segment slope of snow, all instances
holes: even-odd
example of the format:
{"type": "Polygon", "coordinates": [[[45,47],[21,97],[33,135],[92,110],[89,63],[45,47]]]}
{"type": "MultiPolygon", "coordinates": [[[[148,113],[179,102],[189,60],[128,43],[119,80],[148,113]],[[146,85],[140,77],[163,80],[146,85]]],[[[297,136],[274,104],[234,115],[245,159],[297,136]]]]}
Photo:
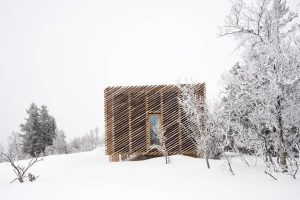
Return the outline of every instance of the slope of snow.
{"type": "MultiPolygon", "coordinates": [[[[6,200],[14,199],[31,200],[88,199],[120,199],[124,200],[147,199],[182,199],[186,200],[201,199],[216,199],[220,200],[235,199],[243,199],[241,200],[254,199],[256,200],[265,199],[300,199],[300,182],[299,177],[295,180],[288,176],[277,174],[278,182],[263,174],[263,165],[259,163],[256,167],[252,166],[248,167],[240,160],[236,158],[233,162],[233,168],[236,174],[233,176],[229,173],[223,160],[211,160],[211,170],[206,169],[205,160],[181,156],[171,156],[171,164],[165,166],[163,158],[158,158],[142,161],[130,161],[115,163],[108,163],[108,156],[104,156],[104,149],[100,148],[90,152],[62,155],[48,156],[34,166],[31,171],[34,175],[40,175],[37,181],[32,183],[28,182],[21,184],[16,182],[11,184],[9,182],[15,177],[11,168],[7,163],[0,163],[0,198],[6,200]]],[[[254,160],[248,159],[254,166],[254,160]]]]}

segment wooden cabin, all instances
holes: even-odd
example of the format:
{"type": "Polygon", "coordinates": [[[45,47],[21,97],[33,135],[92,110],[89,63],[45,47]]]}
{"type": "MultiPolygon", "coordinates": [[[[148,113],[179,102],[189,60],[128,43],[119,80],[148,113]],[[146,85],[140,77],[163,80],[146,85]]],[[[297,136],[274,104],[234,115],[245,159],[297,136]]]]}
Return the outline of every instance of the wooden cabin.
{"type": "MultiPolygon", "coordinates": [[[[154,143],[155,139],[153,133],[154,122],[158,121],[164,131],[164,135],[166,138],[166,145],[169,155],[180,154],[194,156],[196,155],[196,148],[191,140],[183,131],[180,124],[185,123],[184,114],[179,104],[178,98],[180,93],[179,88],[175,85],[155,85],[156,86],[109,87],[105,89],[105,149],[110,161],[116,161],[123,160],[132,156],[140,155],[159,156],[159,152],[149,151],[149,147],[154,143]]],[[[196,95],[200,95],[205,98],[205,83],[195,85],[197,93],[196,95]]]]}

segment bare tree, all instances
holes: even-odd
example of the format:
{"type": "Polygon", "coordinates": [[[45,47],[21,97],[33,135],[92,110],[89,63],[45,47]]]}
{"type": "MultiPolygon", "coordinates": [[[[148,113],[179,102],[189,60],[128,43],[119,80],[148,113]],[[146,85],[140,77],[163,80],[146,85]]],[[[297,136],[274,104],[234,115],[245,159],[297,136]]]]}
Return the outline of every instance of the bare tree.
{"type": "Polygon", "coordinates": [[[215,144],[222,156],[225,158],[229,170],[234,176],[234,172],[232,168],[231,160],[231,156],[227,154],[229,150],[233,151],[235,150],[231,144],[232,134],[231,128],[233,120],[232,113],[232,109],[231,105],[223,106],[226,105],[218,102],[215,106],[214,110],[211,114],[211,130],[213,133],[215,139],[213,141],[217,144],[215,144]]]}
{"type": "MultiPolygon", "coordinates": [[[[3,144],[0,142],[0,152],[4,152],[5,151],[4,148],[3,144]]],[[[5,161],[0,155],[0,163],[2,162],[6,162],[5,161]]]]}
{"type": "Polygon", "coordinates": [[[205,101],[205,98],[197,95],[194,84],[190,84],[180,85],[179,83],[178,87],[180,90],[179,103],[183,111],[186,118],[186,122],[180,122],[184,132],[191,140],[194,144],[196,148],[198,156],[204,155],[208,169],[210,168],[208,157],[209,147],[209,142],[211,135],[211,125],[210,121],[211,119],[209,116],[208,107],[205,101]]]}
{"type": "Polygon", "coordinates": [[[26,166],[21,165],[17,164],[15,159],[13,155],[9,154],[6,154],[2,152],[1,151],[0,156],[4,161],[9,162],[12,167],[14,172],[17,177],[9,183],[12,183],[17,180],[21,183],[23,183],[27,177],[28,177],[30,181],[32,181],[36,179],[37,177],[30,173],[27,176],[27,172],[33,165],[42,160],[43,159],[41,159],[37,157],[31,159],[26,166]]]}
{"type": "Polygon", "coordinates": [[[170,163],[169,162],[168,151],[166,147],[166,137],[164,135],[165,131],[162,129],[160,124],[158,120],[155,125],[153,127],[154,134],[157,140],[157,142],[156,144],[152,144],[149,148],[149,150],[155,149],[157,150],[164,156],[166,164],[170,163]]]}

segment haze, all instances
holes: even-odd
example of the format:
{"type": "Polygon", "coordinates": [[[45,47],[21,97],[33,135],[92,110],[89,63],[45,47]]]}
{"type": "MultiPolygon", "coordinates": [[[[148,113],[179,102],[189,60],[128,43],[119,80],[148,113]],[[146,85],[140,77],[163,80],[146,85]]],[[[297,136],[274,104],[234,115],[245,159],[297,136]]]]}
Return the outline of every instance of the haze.
{"type": "MultiPolygon", "coordinates": [[[[236,59],[232,54],[236,44],[230,39],[217,37],[218,27],[222,23],[230,8],[230,1],[207,0],[157,1],[97,1],[60,0],[34,1],[0,0],[0,103],[0,142],[5,140],[12,131],[20,131],[19,126],[27,116],[25,111],[33,101],[39,106],[43,104],[48,106],[51,115],[55,117],[58,127],[65,131],[68,138],[81,135],[98,126],[103,134],[104,130],[103,92],[105,87],[119,85],[175,84],[179,81],[207,82],[207,95],[210,100],[218,95],[218,83],[222,74],[233,65],[236,59]]],[[[293,0],[288,3],[295,7],[298,1],[293,0]]]]}

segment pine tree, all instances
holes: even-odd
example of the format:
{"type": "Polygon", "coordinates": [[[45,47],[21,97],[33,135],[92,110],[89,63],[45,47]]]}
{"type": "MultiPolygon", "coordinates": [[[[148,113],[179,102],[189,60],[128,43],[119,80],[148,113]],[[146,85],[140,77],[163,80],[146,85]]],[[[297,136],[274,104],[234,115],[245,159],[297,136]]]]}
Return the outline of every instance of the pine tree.
{"type": "Polygon", "coordinates": [[[41,137],[40,133],[40,129],[39,116],[38,107],[33,103],[32,103],[29,109],[26,111],[29,116],[26,120],[25,118],[25,123],[20,125],[22,133],[23,131],[25,135],[22,135],[23,141],[23,147],[22,149],[24,154],[28,154],[32,156],[36,156],[36,155],[41,153],[42,152],[42,148],[38,145],[39,141],[40,136],[41,137]]]}
{"type": "Polygon", "coordinates": [[[51,146],[53,143],[53,141],[56,136],[56,124],[55,120],[49,113],[46,106],[44,105],[42,105],[40,111],[40,118],[39,116],[40,122],[40,129],[41,133],[40,142],[43,148],[43,153],[46,147],[47,146],[51,146]]]}
{"type": "Polygon", "coordinates": [[[36,156],[45,153],[46,146],[50,146],[53,144],[53,140],[56,134],[55,129],[56,131],[56,123],[54,118],[49,114],[46,106],[42,106],[40,110],[33,102],[27,112],[29,116],[25,121],[25,123],[20,125],[22,133],[23,131],[25,135],[22,135],[23,141],[23,147],[22,149],[25,154],[29,154],[31,156],[36,156]]]}

